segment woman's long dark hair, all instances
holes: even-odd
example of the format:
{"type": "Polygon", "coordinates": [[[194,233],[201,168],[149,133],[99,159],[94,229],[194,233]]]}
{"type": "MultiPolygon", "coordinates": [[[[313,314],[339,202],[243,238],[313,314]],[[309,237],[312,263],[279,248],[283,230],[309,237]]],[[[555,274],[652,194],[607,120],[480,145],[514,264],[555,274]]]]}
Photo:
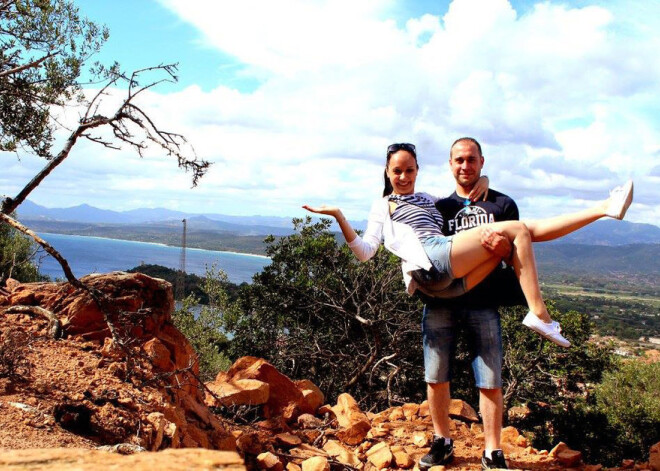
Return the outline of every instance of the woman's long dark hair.
{"type": "MultiPolygon", "coordinates": [[[[386,167],[384,173],[384,184],[383,197],[390,195],[393,191],[393,188],[389,179],[387,175],[387,168],[392,154],[396,153],[400,150],[404,150],[410,153],[414,158],[417,164],[416,150],[415,145],[408,143],[395,143],[388,146],[387,150],[386,163],[386,167]]],[[[418,164],[416,168],[419,168],[418,164]]]]}

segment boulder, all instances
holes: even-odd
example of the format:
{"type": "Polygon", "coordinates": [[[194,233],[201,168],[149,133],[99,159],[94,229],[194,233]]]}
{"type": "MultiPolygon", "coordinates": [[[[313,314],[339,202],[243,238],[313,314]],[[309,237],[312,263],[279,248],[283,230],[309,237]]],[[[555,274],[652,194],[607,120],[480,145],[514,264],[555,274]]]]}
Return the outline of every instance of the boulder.
{"type": "Polygon", "coordinates": [[[508,444],[517,445],[517,440],[519,439],[520,435],[519,431],[515,427],[509,426],[503,428],[501,432],[501,441],[508,444]]]}
{"type": "Polygon", "coordinates": [[[302,412],[306,412],[307,407],[303,395],[294,382],[285,375],[281,373],[272,365],[265,360],[253,357],[242,357],[235,362],[226,373],[220,373],[215,382],[233,382],[243,379],[258,380],[268,384],[270,393],[267,401],[264,405],[264,416],[268,418],[280,415],[287,421],[295,420],[302,412]]]}
{"type": "Polygon", "coordinates": [[[480,421],[479,417],[474,409],[468,404],[464,401],[456,399],[452,399],[450,402],[449,411],[449,415],[453,417],[464,421],[473,422],[478,422],[480,421]]]}
{"type": "Polygon", "coordinates": [[[386,442],[380,442],[369,449],[366,453],[367,458],[369,462],[373,464],[378,470],[383,469],[389,467],[393,460],[393,456],[389,447],[386,442]]]}
{"type": "Polygon", "coordinates": [[[211,407],[238,405],[260,405],[268,402],[270,391],[270,386],[266,383],[258,380],[250,379],[237,379],[239,380],[220,382],[222,381],[213,381],[205,384],[212,391],[214,395],[206,391],[206,404],[211,407]]]}
{"type": "Polygon", "coordinates": [[[337,403],[332,409],[336,416],[340,428],[336,434],[341,441],[349,445],[356,445],[363,441],[370,429],[371,425],[365,414],[360,409],[357,403],[353,397],[347,393],[343,393],[337,398],[337,403]]]}
{"type": "Polygon", "coordinates": [[[320,456],[314,456],[307,459],[302,462],[302,471],[330,471],[330,466],[328,461],[326,457],[320,456]]]}
{"type": "Polygon", "coordinates": [[[649,456],[649,466],[652,471],[660,471],[660,442],[659,442],[651,446],[649,456]]]}
{"type": "Polygon", "coordinates": [[[312,382],[306,379],[294,381],[296,385],[303,395],[305,408],[305,412],[315,414],[324,403],[325,397],[321,390],[312,382]]]}

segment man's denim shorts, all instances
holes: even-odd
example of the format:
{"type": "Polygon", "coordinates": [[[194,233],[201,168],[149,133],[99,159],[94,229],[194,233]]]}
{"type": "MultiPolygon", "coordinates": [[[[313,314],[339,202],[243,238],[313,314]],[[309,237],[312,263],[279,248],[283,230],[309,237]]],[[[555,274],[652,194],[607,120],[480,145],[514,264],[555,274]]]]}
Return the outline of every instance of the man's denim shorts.
{"type": "Polygon", "coordinates": [[[456,341],[459,328],[462,328],[466,339],[469,346],[476,386],[483,389],[490,389],[501,388],[502,350],[500,317],[496,309],[460,309],[432,308],[425,306],[422,323],[422,329],[424,353],[425,379],[426,383],[443,383],[451,380],[451,370],[456,351],[456,341]]]}
{"type": "Polygon", "coordinates": [[[450,298],[460,296],[466,292],[465,282],[465,278],[455,279],[451,264],[450,257],[452,241],[452,236],[436,236],[425,239],[421,244],[433,266],[430,271],[420,269],[410,273],[420,286],[420,291],[429,296],[440,298],[450,298]]]}

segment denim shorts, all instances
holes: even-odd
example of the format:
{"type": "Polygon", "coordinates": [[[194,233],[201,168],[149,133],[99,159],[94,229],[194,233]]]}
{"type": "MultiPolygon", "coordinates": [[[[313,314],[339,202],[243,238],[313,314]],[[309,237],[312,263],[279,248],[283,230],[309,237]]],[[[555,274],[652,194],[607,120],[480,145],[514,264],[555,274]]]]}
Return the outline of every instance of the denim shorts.
{"type": "Polygon", "coordinates": [[[429,296],[440,298],[450,298],[459,296],[463,294],[467,291],[464,278],[456,279],[452,270],[450,258],[452,240],[452,236],[433,236],[422,241],[422,245],[432,265],[432,269],[430,271],[419,269],[410,274],[417,281],[420,291],[429,296]]]}
{"type": "Polygon", "coordinates": [[[451,380],[452,363],[456,353],[456,341],[459,328],[463,329],[469,346],[476,386],[483,389],[493,389],[502,387],[501,375],[503,350],[502,345],[500,318],[496,309],[450,309],[425,306],[423,315],[422,326],[425,372],[425,382],[430,383],[443,383],[451,380]]]}

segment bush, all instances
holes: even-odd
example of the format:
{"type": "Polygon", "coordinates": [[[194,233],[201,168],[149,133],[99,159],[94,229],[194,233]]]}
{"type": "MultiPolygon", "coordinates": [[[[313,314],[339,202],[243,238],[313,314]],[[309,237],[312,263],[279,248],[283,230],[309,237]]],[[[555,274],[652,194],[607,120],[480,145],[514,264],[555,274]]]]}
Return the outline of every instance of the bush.
{"type": "Polygon", "coordinates": [[[227,370],[232,363],[224,353],[228,348],[228,340],[223,330],[223,314],[232,308],[224,287],[228,283],[226,274],[212,266],[207,272],[202,287],[203,292],[208,298],[208,305],[200,305],[199,300],[192,295],[185,299],[181,308],[175,311],[173,318],[174,324],[189,340],[198,356],[200,374],[200,378],[206,382],[213,380],[219,371],[227,370]]]}
{"type": "Polygon", "coordinates": [[[35,243],[28,237],[6,224],[0,222],[0,283],[5,279],[10,277],[22,282],[28,282],[39,281],[44,278],[39,274],[38,269],[32,259],[37,252],[35,243]]]}

